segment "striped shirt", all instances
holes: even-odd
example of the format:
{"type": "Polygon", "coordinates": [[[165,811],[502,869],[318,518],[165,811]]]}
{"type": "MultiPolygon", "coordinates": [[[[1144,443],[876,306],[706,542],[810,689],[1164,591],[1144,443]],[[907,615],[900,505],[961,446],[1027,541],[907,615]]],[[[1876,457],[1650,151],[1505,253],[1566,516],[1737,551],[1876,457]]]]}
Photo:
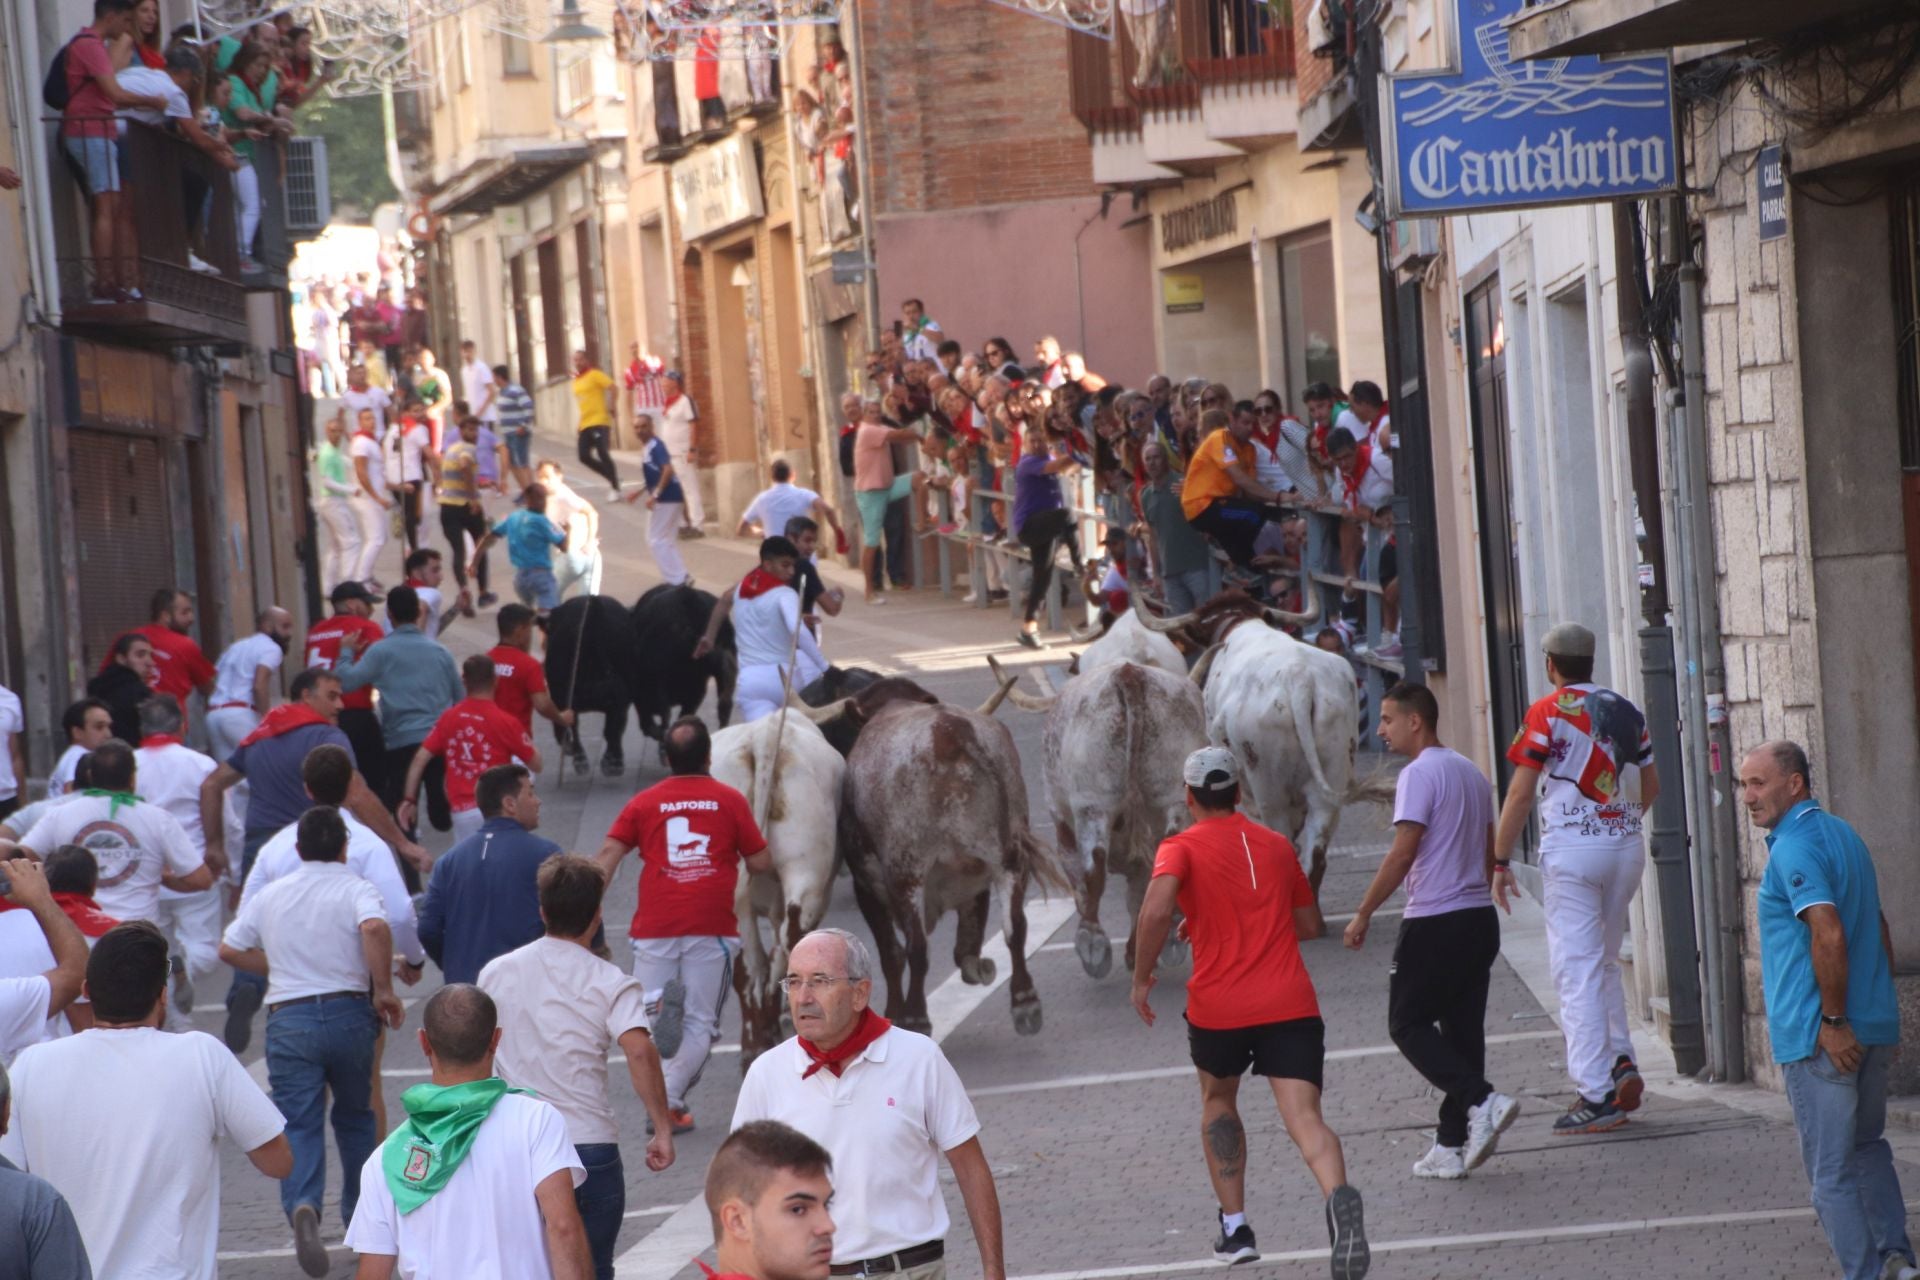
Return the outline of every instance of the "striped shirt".
{"type": "Polygon", "coordinates": [[[509,382],[496,396],[495,403],[501,432],[518,434],[530,431],[534,412],[534,403],[528,392],[519,383],[509,382]]]}

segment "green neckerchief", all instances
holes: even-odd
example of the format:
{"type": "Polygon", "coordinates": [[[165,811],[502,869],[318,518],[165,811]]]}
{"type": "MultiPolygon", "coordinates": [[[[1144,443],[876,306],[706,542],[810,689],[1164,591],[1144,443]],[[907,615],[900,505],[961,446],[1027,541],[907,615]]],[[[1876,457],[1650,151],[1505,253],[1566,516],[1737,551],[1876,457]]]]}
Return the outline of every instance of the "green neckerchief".
{"type": "Polygon", "coordinates": [[[113,818],[122,806],[130,807],[141,802],[143,798],[129,791],[116,791],[99,788],[87,788],[81,794],[96,797],[105,797],[110,798],[109,819],[113,818]]]}
{"type": "Polygon", "coordinates": [[[423,1083],[405,1090],[401,1100],[408,1117],[387,1139],[382,1148],[382,1167],[398,1211],[403,1216],[415,1210],[443,1189],[469,1153],[477,1132],[501,1097],[514,1090],[501,1078],[490,1078],[444,1087],[423,1083]]]}

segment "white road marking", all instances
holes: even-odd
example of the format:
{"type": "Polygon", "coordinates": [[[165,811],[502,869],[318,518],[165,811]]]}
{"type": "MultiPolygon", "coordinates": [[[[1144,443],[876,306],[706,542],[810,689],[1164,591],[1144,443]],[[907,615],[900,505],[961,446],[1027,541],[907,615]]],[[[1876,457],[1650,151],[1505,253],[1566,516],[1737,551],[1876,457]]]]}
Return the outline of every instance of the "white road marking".
{"type": "MultiPolygon", "coordinates": [[[[696,1198],[681,1207],[632,1248],[616,1259],[616,1277],[642,1277],[653,1280],[674,1275],[711,1244],[711,1223],[703,1198],[696,1198]]],[[[982,947],[981,957],[993,959],[997,971],[994,983],[983,986],[965,985],[956,971],[926,996],[934,1041],[942,1041],[1011,978],[1011,954],[1003,931],[982,947]]],[[[1027,953],[1030,958],[1063,924],[1078,914],[1070,897],[1062,896],[1028,903],[1027,953]]]]}
{"type": "Polygon", "coordinates": [[[669,1215],[679,1211],[684,1206],[677,1204],[663,1204],[625,1211],[622,1218],[631,1218],[669,1215]]]}
{"type": "MultiPolygon", "coordinates": [[[[381,1073],[383,1078],[403,1079],[418,1079],[430,1077],[430,1068],[401,1068],[383,1069],[381,1073]]],[[[740,1053],[740,1046],[736,1044],[713,1045],[709,1051],[709,1056],[736,1055],[740,1053]]],[[[607,1061],[611,1064],[624,1063],[624,1054],[616,1053],[608,1056],[607,1061]]]]}
{"type": "MultiPolygon", "coordinates": [[[[968,1089],[969,1096],[973,1098],[1081,1088],[1092,1086],[1190,1077],[1195,1073],[1191,1065],[1126,1072],[1074,1076],[1014,1084],[968,1089]]],[[[1332,1050],[1325,1053],[1325,1059],[1331,1061],[1397,1055],[1401,1052],[1397,1046],[1385,1045],[1332,1050]]],[[[1487,1043],[1493,1044],[1561,1038],[1561,1032],[1554,1030],[1507,1033],[1486,1036],[1487,1043]]]]}
{"type": "MultiPolygon", "coordinates": [[[[1813,1218],[1812,1207],[1796,1206],[1790,1208],[1574,1224],[1447,1236],[1434,1236],[1370,1242],[1370,1253],[1415,1253],[1516,1243],[1599,1237],[1667,1229],[1690,1228],[1813,1218]]],[[[1019,1275],[1012,1280],[1121,1280],[1125,1278],[1220,1270],[1221,1263],[1209,1258],[1166,1263],[1121,1266],[1019,1275]]],[[[1258,1263],[1239,1264],[1234,1271],[1253,1272],[1269,1265],[1320,1260],[1330,1257],[1326,1248],[1263,1254],[1258,1263]]],[[[1909,1209],[1920,1204],[1909,1201],[1909,1209]]]]}
{"type": "MultiPolygon", "coordinates": [[[[1375,911],[1372,918],[1377,920],[1400,917],[1404,915],[1404,907],[1384,908],[1375,911]]],[[[1324,921],[1329,925],[1351,922],[1357,913],[1340,914],[1323,916],[1324,921]]]]}
{"type": "MultiPolygon", "coordinates": [[[[278,1249],[249,1251],[220,1251],[216,1256],[219,1261],[259,1260],[295,1257],[295,1250],[290,1247],[278,1249]]],[[[346,1248],[344,1240],[331,1240],[322,1242],[328,1250],[338,1250],[346,1248]]]]}

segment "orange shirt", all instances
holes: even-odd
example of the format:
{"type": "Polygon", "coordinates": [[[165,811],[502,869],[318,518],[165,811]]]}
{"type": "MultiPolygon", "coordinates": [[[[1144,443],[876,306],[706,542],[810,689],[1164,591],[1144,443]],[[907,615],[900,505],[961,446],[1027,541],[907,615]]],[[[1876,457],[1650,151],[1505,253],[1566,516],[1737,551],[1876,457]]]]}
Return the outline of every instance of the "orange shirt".
{"type": "Polygon", "coordinates": [[[1228,472],[1237,471],[1250,480],[1254,477],[1252,447],[1237,443],[1226,428],[1218,428],[1198,446],[1187,466],[1181,496],[1182,511],[1190,521],[1217,499],[1236,496],[1240,491],[1228,472]]]}
{"type": "Polygon", "coordinates": [[[1313,892],[1290,840],[1236,813],[1202,821],[1161,843],[1152,874],[1178,877],[1178,906],[1189,923],[1194,958],[1186,1012],[1190,1025],[1221,1031],[1319,1015],[1315,990],[1300,955],[1292,909],[1313,905],[1313,892]]]}

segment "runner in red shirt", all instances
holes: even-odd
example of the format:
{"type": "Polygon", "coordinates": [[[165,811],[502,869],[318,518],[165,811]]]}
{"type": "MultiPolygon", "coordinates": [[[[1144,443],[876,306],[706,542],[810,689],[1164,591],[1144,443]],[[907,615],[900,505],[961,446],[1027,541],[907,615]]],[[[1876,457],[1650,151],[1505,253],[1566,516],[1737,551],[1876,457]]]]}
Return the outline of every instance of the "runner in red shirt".
{"type": "Polygon", "coordinates": [[[1204,1147],[1209,1174],[1220,1205],[1220,1231],[1213,1248],[1216,1259],[1231,1265],[1260,1256],[1245,1211],[1246,1137],[1236,1104],[1241,1077],[1248,1068],[1267,1078],[1287,1130],[1325,1194],[1334,1280],[1361,1280],[1370,1266],[1361,1195],[1348,1184],[1341,1144],[1320,1113],[1325,1034],[1313,985],[1299,953],[1299,942],[1324,936],[1324,922],[1292,842],[1238,814],[1239,784],[1236,758],[1224,748],[1204,747],[1189,756],[1182,771],[1193,827],[1162,842],[1137,924],[1132,1004],[1148,1027],[1156,1021],[1149,1002],[1155,968],[1179,908],[1194,950],[1186,1013],[1191,1056],[1202,1088],[1204,1147]]]}
{"type": "MultiPolygon", "coordinates": [[[[512,715],[531,733],[533,712],[537,711],[560,729],[570,728],[577,720],[574,711],[558,709],[549,693],[542,663],[530,653],[537,619],[534,610],[518,603],[501,606],[497,615],[499,643],[486,654],[493,661],[496,679],[495,700],[501,709],[512,715]]],[[[556,733],[564,743],[566,734],[556,733]]]]}
{"type": "MultiPolygon", "coordinates": [[[[302,648],[304,668],[332,670],[339,659],[342,639],[349,634],[357,637],[356,652],[362,654],[386,633],[372,617],[375,598],[360,581],[344,581],[334,588],[329,598],[335,610],[334,616],[311,625],[302,648]]],[[[357,763],[370,789],[376,794],[384,794],[385,739],[373,706],[373,691],[370,686],[343,695],[338,726],[348,737],[357,763]]]]}
{"type": "Polygon", "coordinates": [[[630,930],[635,975],[645,991],[654,1039],[663,1059],[669,1105],[677,1134],[693,1129],[685,1097],[697,1079],[720,1028],[720,1012],[740,944],[733,902],[740,861],[755,873],[772,870],[772,856],[744,795],[709,776],[711,741],[702,721],[685,716],[670,727],[662,744],[672,776],[630,799],[613,824],[597,856],[610,886],[623,858],[637,847],[641,863],[638,903],[630,930]]]}
{"type": "Polygon", "coordinates": [[[154,651],[154,673],[151,684],[156,692],[171,694],[185,707],[192,693],[211,694],[217,672],[195,640],[188,634],[195,621],[194,598],[168,586],[154,593],[149,623],[134,630],[149,639],[154,651]]]}
{"type": "Polygon", "coordinates": [[[412,828],[422,779],[437,757],[444,762],[444,788],[452,816],[452,830],[456,844],[477,833],[484,823],[474,794],[480,775],[490,768],[519,761],[537,774],[543,765],[529,730],[497,703],[494,661],[490,655],[472,655],[463,662],[461,675],[467,697],[442,714],[411,760],[396,817],[404,828],[412,828]]]}

